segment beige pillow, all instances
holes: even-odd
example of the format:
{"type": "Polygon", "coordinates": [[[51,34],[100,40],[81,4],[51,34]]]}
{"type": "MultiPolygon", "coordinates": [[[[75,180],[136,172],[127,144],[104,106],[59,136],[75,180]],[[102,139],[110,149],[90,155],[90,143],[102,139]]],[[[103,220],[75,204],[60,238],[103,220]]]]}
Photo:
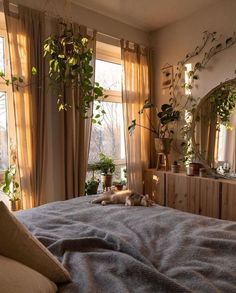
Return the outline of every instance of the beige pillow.
{"type": "Polygon", "coordinates": [[[0,255],[0,293],[24,293],[28,292],[37,293],[53,293],[57,292],[57,287],[54,283],[44,276],[36,271],[14,260],[5,257],[0,255]]]}
{"type": "Polygon", "coordinates": [[[52,281],[56,283],[60,283],[70,281],[70,277],[68,272],[56,258],[26,229],[6,207],[3,202],[0,202],[0,254],[20,262],[44,275],[52,281]]]}

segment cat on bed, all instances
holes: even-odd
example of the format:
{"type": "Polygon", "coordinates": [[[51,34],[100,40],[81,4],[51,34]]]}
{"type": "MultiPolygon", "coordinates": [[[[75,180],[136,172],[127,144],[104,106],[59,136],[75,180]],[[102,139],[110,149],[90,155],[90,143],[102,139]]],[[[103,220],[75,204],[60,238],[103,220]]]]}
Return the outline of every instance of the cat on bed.
{"type": "Polygon", "coordinates": [[[119,191],[117,192],[113,190],[112,190],[103,194],[97,198],[92,201],[92,203],[99,203],[103,205],[110,204],[124,204],[127,206],[145,206],[147,207],[152,205],[154,203],[150,200],[148,195],[142,195],[138,193],[136,193],[130,190],[119,191]]]}

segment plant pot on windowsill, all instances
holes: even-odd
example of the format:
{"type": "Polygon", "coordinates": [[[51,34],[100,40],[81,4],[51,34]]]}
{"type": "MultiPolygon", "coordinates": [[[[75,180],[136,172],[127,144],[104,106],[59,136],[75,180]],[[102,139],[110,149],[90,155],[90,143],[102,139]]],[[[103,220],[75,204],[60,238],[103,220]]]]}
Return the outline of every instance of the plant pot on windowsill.
{"type": "Polygon", "coordinates": [[[126,181],[124,180],[119,180],[121,181],[117,181],[113,182],[113,184],[116,188],[118,191],[124,190],[123,189],[126,184],[126,181]]]}
{"type": "Polygon", "coordinates": [[[19,199],[10,200],[12,199],[8,200],[10,201],[10,205],[11,211],[19,211],[21,208],[21,200],[19,199]]]}
{"type": "Polygon", "coordinates": [[[112,185],[112,176],[111,174],[107,174],[105,175],[101,175],[101,179],[103,186],[104,189],[110,188],[112,185]]]}
{"type": "Polygon", "coordinates": [[[97,194],[98,188],[100,181],[100,180],[93,178],[89,180],[85,183],[85,191],[87,195],[92,195],[97,194]]]}
{"type": "Polygon", "coordinates": [[[155,149],[157,153],[162,153],[168,155],[170,153],[171,149],[171,144],[173,139],[171,138],[155,138],[155,149]]]}

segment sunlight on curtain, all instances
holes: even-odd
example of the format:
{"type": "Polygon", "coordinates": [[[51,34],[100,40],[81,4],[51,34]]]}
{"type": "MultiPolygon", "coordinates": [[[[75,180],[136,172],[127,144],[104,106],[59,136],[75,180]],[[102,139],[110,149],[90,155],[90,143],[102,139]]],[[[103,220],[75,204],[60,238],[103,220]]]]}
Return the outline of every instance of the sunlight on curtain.
{"type": "MultiPolygon", "coordinates": [[[[150,79],[149,75],[150,71],[149,69],[148,50],[137,45],[122,41],[121,43],[122,55],[123,81],[122,97],[123,103],[124,120],[125,130],[125,142],[127,161],[127,176],[129,188],[133,189],[137,192],[143,193],[143,171],[148,168],[150,159],[150,134],[147,130],[137,127],[133,135],[131,137],[128,132],[128,127],[131,123],[133,119],[138,118],[138,112],[142,107],[146,99],[150,98],[150,79]]],[[[148,127],[149,123],[148,117],[146,115],[142,115],[137,122],[144,126],[148,127]]]]}
{"type": "Polygon", "coordinates": [[[22,195],[23,207],[28,208],[39,205],[40,201],[40,185],[42,174],[42,143],[41,139],[43,130],[39,128],[42,108],[42,103],[43,89],[38,85],[42,83],[41,74],[43,74],[42,66],[42,52],[41,48],[42,42],[42,31],[43,13],[20,6],[18,8],[18,14],[10,12],[8,1],[4,1],[4,6],[10,53],[11,69],[12,76],[22,77],[26,86],[17,90],[14,86],[13,93],[14,114],[16,131],[16,142],[19,172],[22,195]],[[34,65],[37,68],[39,73],[33,80],[31,73],[31,69],[34,65]]]}

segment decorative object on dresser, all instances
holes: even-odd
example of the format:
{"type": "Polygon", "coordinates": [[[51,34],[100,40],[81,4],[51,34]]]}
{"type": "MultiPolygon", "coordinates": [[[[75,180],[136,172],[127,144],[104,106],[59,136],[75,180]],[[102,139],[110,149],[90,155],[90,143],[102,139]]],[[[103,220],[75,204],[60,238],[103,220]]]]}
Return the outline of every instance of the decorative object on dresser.
{"type": "Polygon", "coordinates": [[[206,177],[192,176],[188,176],[183,172],[175,174],[171,172],[152,169],[145,170],[144,183],[144,193],[149,194],[150,198],[160,205],[165,206],[192,213],[220,219],[236,221],[236,208],[235,210],[236,202],[236,181],[222,178],[217,179],[206,177]]]}
{"type": "Polygon", "coordinates": [[[19,184],[16,180],[16,165],[11,165],[4,173],[4,180],[1,184],[1,189],[5,195],[9,198],[11,209],[13,211],[17,211],[21,209],[21,202],[20,195],[19,184]]]}
{"type": "Polygon", "coordinates": [[[172,165],[171,166],[171,171],[174,173],[179,173],[180,171],[180,166],[177,161],[174,161],[172,165]]]}

